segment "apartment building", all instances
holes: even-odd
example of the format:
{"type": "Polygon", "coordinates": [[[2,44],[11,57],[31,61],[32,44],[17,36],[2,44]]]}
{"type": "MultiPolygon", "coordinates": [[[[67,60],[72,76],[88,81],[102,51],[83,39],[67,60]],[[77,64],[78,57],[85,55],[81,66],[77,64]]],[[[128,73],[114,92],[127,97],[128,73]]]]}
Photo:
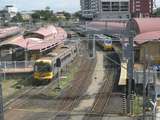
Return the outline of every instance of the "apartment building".
{"type": "Polygon", "coordinates": [[[95,17],[95,16],[99,10],[99,0],[81,0],[81,5],[82,15],[87,18],[91,18],[95,17]]]}
{"type": "Polygon", "coordinates": [[[129,0],[101,0],[100,3],[100,13],[99,18],[104,19],[128,19],[130,17],[129,6],[129,0]]]}
{"type": "Polygon", "coordinates": [[[101,20],[110,19],[127,19],[132,15],[134,17],[150,17],[153,11],[153,0],[81,0],[81,5],[82,15],[85,17],[92,18],[103,19],[101,20]]]}
{"type": "Polygon", "coordinates": [[[151,17],[153,12],[153,0],[130,0],[130,10],[133,17],[151,17]]]}
{"type": "Polygon", "coordinates": [[[102,19],[106,19],[113,18],[117,19],[122,18],[128,18],[130,14],[129,13],[129,0],[81,0],[81,6],[82,14],[84,17],[88,17],[102,19]]]}

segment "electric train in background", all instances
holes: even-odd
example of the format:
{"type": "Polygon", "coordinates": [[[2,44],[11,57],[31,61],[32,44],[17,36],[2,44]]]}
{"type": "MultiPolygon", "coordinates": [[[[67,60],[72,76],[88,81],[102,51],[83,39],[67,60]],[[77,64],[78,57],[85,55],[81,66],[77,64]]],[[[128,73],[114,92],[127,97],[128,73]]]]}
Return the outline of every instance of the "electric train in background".
{"type": "Polygon", "coordinates": [[[106,35],[100,34],[96,34],[95,37],[96,43],[101,46],[103,50],[112,51],[113,49],[112,41],[112,37],[106,35]]]}
{"type": "Polygon", "coordinates": [[[75,57],[77,53],[77,50],[76,45],[70,45],[64,46],[64,45],[60,47],[54,49],[53,52],[51,52],[45,56],[37,60],[36,61],[34,65],[34,71],[33,75],[34,79],[34,83],[37,84],[42,83],[40,82],[48,83],[56,76],[58,72],[57,61],[57,60],[59,61],[61,65],[60,67],[62,68],[71,62],[75,57]]]}

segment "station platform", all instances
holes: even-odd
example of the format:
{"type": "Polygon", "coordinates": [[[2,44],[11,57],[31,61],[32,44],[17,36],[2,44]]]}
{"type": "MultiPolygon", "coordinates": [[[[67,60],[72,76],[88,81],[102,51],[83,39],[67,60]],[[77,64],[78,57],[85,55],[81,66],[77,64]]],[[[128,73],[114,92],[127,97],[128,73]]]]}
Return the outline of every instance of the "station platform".
{"type": "Polygon", "coordinates": [[[0,70],[0,74],[10,74],[13,73],[11,74],[16,73],[29,73],[33,72],[33,68],[15,68],[17,69],[13,68],[9,68],[4,70],[2,69],[0,70]]]}
{"type": "Polygon", "coordinates": [[[120,77],[118,85],[121,86],[122,86],[126,85],[127,73],[127,63],[121,63],[121,68],[120,77]]]}

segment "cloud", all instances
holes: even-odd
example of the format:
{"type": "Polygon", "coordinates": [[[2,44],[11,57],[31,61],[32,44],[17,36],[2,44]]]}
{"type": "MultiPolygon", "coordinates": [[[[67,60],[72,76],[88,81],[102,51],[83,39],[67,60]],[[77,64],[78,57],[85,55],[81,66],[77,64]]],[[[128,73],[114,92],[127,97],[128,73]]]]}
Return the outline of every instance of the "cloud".
{"type": "Polygon", "coordinates": [[[30,10],[43,9],[47,6],[51,7],[51,9],[53,9],[55,11],[60,11],[65,10],[70,12],[74,12],[80,9],[80,0],[1,0],[0,2],[0,6],[1,8],[8,4],[14,5],[16,7],[20,10],[30,10]]]}

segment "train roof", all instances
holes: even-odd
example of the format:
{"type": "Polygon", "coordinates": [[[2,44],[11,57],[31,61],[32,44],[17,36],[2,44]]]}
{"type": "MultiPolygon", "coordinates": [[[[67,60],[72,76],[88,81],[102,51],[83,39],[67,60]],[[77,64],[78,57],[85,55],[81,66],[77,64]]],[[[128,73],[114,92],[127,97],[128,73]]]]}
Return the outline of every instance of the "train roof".
{"type": "Polygon", "coordinates": [[[107,35],[101,34],[97,34],[96,36],[101,39],[106,40],[112,40],[112,37],[107,35]]]}
{"type": "Polygon", "coordinates": [[[58,57],[63,53],[68,50],[70,50],[70,48],[69,47],[65,47],[61,45],[62,46],[59,46],[52,50],[53,51],[49,53],[43,57],[37,60],[36,62],[38,62],[42,61],[42,60],[47,62],[51,62],[51,60],[57,58],[58,57]]]}

